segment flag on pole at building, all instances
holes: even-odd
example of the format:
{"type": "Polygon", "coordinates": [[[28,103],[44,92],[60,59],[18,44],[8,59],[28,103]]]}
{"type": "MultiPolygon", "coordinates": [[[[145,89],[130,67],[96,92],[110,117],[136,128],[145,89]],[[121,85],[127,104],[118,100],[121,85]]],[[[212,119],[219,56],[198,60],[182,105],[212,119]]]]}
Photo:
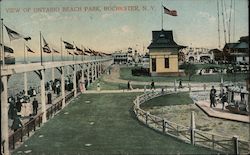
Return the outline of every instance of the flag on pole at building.
{"type": "Polygon", "coordinates": [[[43,44],[44,44],[42,48],[43,50],[43,52],[47,53],[51,53],[51,51],[48,45],[48,44],[44,38],[45,37],[41,37],[43,38],[43,44]]]}
{"type": "Polygon", "coordinates": [[[59,51],[54,49],[53,47],[52,49],[54,53],[61,53],[59,51]]]}
{"type": "Polygon", "coordinates": [[[36,53],[32,50],[31,50],[26,44],[27,51],[32,53],[36,53]]]}
{"type": "Polygon", "coordinates": [[[32,37],[25,37],[21,34],[11,29],[5,25],[4,25],[7,31],[7,33],[10,39],[10,41],[17,39],[21,39],[22,38],[27,41],[32,39],[30,38],[32,37]]]}
{"type": "Polygon", "coordinates": [[[65,44],[65,49],[75,49],[73,44],[69,43],[65,41],[62,42],[65,44]]]}
{"type": "Polygon", "coordinates": [[[170,10],[164,6],[162,6],[164,10],[164,13],[172,16],[177,16],[177,11],[175,10],[170,10]]]}

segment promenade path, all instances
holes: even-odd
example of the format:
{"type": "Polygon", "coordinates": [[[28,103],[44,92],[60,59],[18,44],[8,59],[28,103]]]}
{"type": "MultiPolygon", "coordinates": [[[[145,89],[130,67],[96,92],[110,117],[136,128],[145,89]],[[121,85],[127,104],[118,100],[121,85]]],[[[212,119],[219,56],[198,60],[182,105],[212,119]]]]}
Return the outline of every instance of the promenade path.
{"type": "Polygon", "coordinates": [[[103,93],[101,94],[86,94],[80,95],[52,119],[46,123],[28,140],[21,146],[14,151],[12,155],[25,154],[42,154],[65,154],[69,155],[84,154],[146,154],[216,154],[217,152],[201,147],[188,144],[169,136],[165,136],[141,124],[134,116],[131,110],[134,98],[139,94],[137,93],[119,93],[117,94],[103,93]]]}
{"type": "MultiPolygon", "coordinates": [[[[106,73],[103,77],[103,80],[107,82],[116,83],[120,83],[127,84],[128,82],[128,80],[120,79],[120,66],[118,65],[113,65],[111,69],[111,74],[107,75],[106,73]]],[[[190,85],[196,87],[204,87],[204,84],[206,84],[206,86],[209,90],[210,89],[212,85],[217,86],[219,86],[220,83],[218,82],[209,82],[204,83],[196,82],[190,82],[190,85]]],[[[174,87],[174,82],[161,82],[155,81],[155,86],[169,86],[174,87]]],[[[150,82],[146,82],[134,81],[130,81],[131,85],[149,85],[152,83],[150,82]]],[[[188,83],[183,81],[182,84],[184,87],[188,87],[188,83]]],[[[176,83],[176,86],[178,86],[178,83],[176,83]]]]}

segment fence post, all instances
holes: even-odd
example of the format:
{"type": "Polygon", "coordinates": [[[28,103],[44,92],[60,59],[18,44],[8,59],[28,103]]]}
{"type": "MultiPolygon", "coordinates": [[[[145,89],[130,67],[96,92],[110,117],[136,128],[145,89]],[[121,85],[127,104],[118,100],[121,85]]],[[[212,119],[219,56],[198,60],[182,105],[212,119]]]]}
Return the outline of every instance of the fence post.
{"type": "Polygon", "coordinates": [[[191,90],[191,86],[192,85],[188,84],[189,92],[190,94],[191,90]]]}
{"type": "Polygon", "coordinates": [[[206,84],[203,85],[204,91],[206,91],[206,84]]]}
{"type": "Polygon", "coordinates": [[[190,135],[191,143],[193,146],[195,143],[195,124],[194,111],[192,111],[191,114],[191,127],[190,130],[191,128],[190,133],[191,131],[190,135]]]}
{"type": "Polygon", "coordinates": [[[165,133],[166,128],[165,123],[165,119],[163,119],[162,122],[163,133],[165,133]]]}
{"type": "Polygon", "coordinates": [[[212,135],[212,147],[214,150],[215,146],[214,139],[214,135],[212,135]]]}
{"type": "Polygon", "coordinates": [[[239,137],[237,136],[233,136],[233,141],[234,149],[234,153],[235,155],[239,155],[239,145],[238,147],[239,142],[238,144],[239,140],[238,142],[239,137]]]}
{"type": "Polygon", "coordinates": [[[147,112],[146,115],[146,125],[148,125],[148,120],[149,112],[147,112]]]}

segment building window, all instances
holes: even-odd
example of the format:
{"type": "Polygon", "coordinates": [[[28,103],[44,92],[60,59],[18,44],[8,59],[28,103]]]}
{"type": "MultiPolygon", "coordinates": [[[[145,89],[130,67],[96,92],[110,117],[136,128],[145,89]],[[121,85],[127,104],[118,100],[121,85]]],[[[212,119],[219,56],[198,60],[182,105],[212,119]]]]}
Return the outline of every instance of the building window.
{"type": "Polygon", "coordinates": [[[152,58],[152,71],[155,72],[156,70],[156,58],[152,58]]]}
{"type": "Polygon", "coordinates": [[[169,68],[169,58],[165,58],[165,68],[169,68]]]}

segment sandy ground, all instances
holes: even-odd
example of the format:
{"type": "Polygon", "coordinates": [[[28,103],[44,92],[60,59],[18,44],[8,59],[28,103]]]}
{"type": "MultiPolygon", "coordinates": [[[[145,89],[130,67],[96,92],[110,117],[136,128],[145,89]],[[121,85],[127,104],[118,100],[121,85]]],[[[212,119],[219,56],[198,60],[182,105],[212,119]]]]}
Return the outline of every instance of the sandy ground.
{"type": "Polygon", "coordinates": [[[191,115],[191,111],[194,111],[195,113],[196,128],[200,130],[225,136],[230,137],[234,137],[232,136],[236,135],[240,137],[240,139],[250,141],[250,137],[249,130],[250,124],[227,120],[209,117],[201,110],[195,105],[193,104],[189,104],[191,105],[177,105],[173,106],[155,107],[148,109],[144,109],[150,111],[150,113],[158,116],[163,117],[172,122],[186,126],[190,126],[191,115]]]}

